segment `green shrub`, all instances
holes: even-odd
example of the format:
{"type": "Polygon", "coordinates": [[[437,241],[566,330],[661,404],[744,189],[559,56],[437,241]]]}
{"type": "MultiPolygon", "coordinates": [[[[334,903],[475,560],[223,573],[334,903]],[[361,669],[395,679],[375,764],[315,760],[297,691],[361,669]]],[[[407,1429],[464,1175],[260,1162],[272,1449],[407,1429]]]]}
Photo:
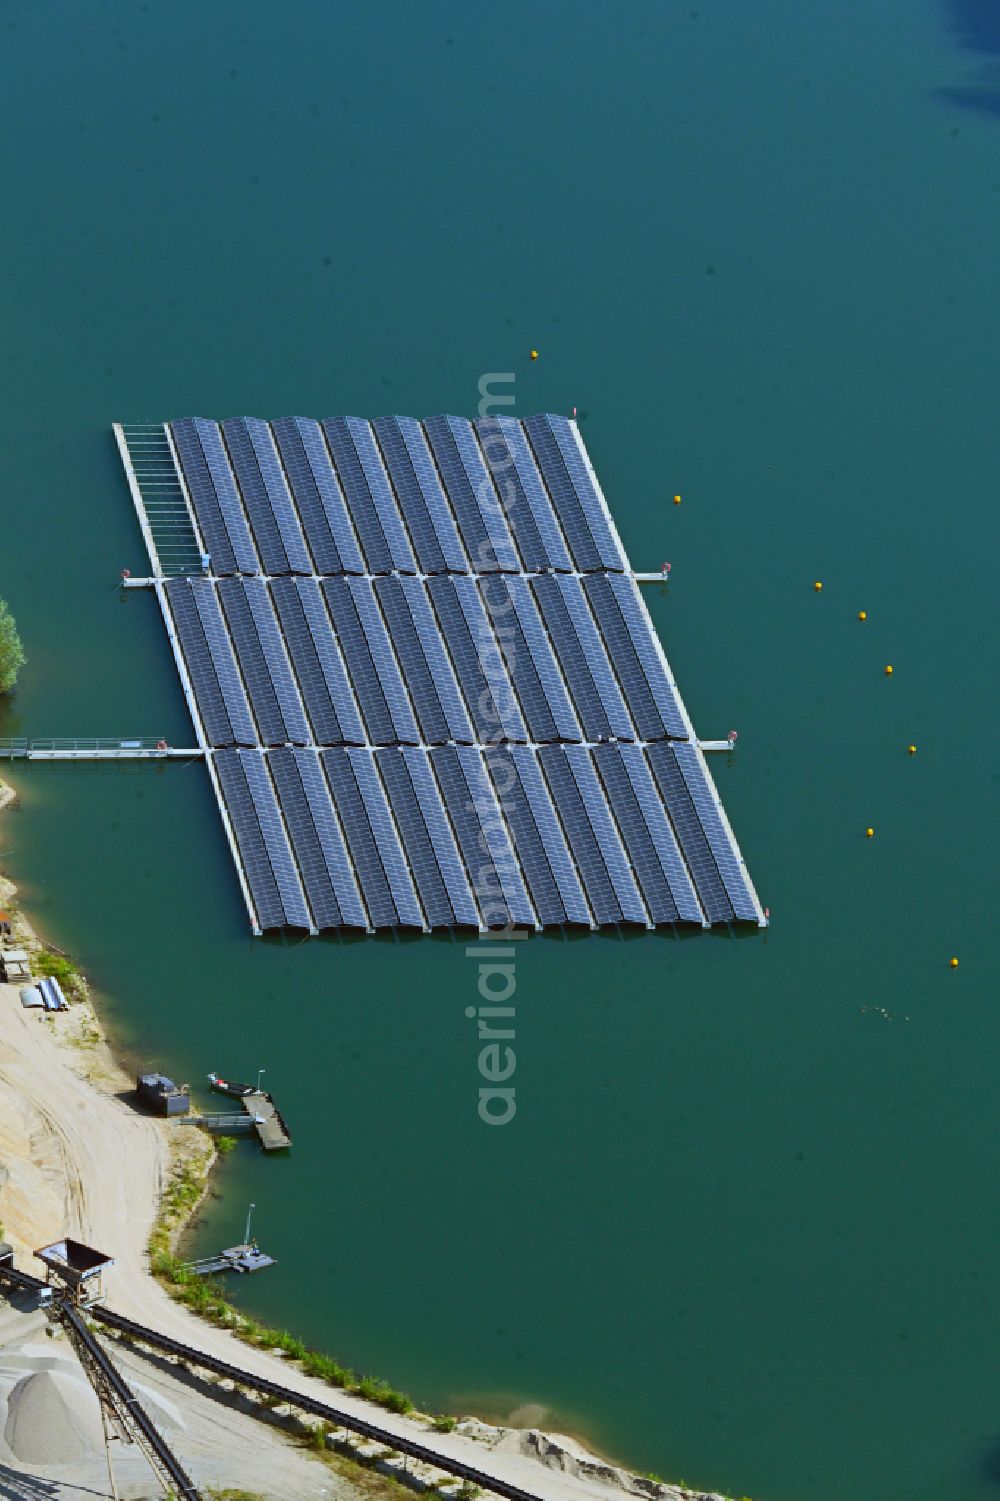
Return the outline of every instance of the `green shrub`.
{"type": "Polygon", "coordinates": [[[433,1427],[435,1431],[445,1433],[453,1431],[456,1426],[457,1420],[454,1416],[446,1414],[439,1414],[433,1418],[433,1427]]]}
{"type": "Polygon", "coordinates": [[[223,1156],[227,1155],[235,1149],[238,1144],[236,1137],[225,1135],[221,1135],[214,1139],[216,1148],[219,1154],[223,1156]]]}
{"type": "Polygon", "coordinates": [[[34,967],[40,974],[57,979],[62,984],[71,984],[78,977],[79,971],[71,959],[64,955],[57,954],[47,949],[40,949],[34,957],[34,967]]]}
{"type": "Polygon", "coordinates": [[[6,693],[12,690],[15,685],[19,670],[25,663],[26,659],[11,611],[6,603],[0,600],[0,692],[6,693]]]}

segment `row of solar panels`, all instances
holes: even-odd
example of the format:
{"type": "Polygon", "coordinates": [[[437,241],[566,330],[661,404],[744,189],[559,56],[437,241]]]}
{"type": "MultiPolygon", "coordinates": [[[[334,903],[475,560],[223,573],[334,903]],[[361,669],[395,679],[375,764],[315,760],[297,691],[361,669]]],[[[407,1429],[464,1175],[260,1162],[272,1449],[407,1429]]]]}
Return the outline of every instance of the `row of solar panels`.
{"type": "Polygon", "coordinates": [[[641,740],[688,737],[691,730],[633,579],[619,574],[594,575],[384,578],[168,580],[165,587],[207,739],[215,747],[268,745],[411,744],[641,740]]]}
{"type": "Polygon", "coordinates": [[[213,757],[260,928],[474,927],[698,923],[758,919],[747,877],[719,814],[700,753],[690,744],[660,742],[653,746],[436,748],[225,750],[213,757]]]}
{"type": "Polygon", "coordinates": [[[370,422],[345,416],[318,422],[296,417],[268,423],[254,418],[233,418],[220,424],[197,417],[175,421],[169,427],[214,574],[408,574],[626,571],[626,564],[603,496],[574,422],[544,413],[524,420],[488,416],[474,423],[448,415],[421,421],[393,416],[370,422]]]}

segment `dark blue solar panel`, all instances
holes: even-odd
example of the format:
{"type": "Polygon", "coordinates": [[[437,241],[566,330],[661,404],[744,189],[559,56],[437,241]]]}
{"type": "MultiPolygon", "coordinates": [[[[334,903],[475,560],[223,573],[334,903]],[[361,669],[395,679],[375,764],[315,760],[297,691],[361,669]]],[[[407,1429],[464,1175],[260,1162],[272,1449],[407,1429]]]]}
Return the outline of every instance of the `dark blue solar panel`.
{"type": "Polygon", "coordinates": [[[527,580],[522,577],[512,577],[503,581],[511,599],[546,700],[559,739],[572,742],[583,738],[549,634],[541,619],[527,580]]]}
{"type": "Polygon", "coordinates": [[[195,418],[192,422],[203,453],[239,573],[252,574],[261,572],[261,565],[255,549],[247,519],[230,465],[228,455],[217,423],[195,418]]]}
{"type": "MultiPolygon", "coordinates": [[[[292,661],[312,728],[312,738],[317,744],[332,745],[344,743],[345,738],[325,676],[320,658],[304,612],[295,579],[275,579],[271,585],[271,594],[281,625],[282,635],[292,661]]],[[[346,684],[346,676],[341,665],[340,670],[346,684]]],[[[364,740],[363,728],[357,739],[364,740]]]]}
{"type": "MultiPolygon", "coordinates": [[[[612,735],[620,739],[631,740],[637,738],[637,732],[602,635],[598,630],[579,577],[558,577],[555,585],[583,653],[609,723],[612,735]]],[[[543,589],[549,588],[545,580],[535,580],[536,595],[541,599],[543,589]]],[[[648,723],[654,724],[659,722],[647,714],[648,723]]],[[[564,643],[561,638],[559,644],[561,651],[564,643]]]]}
{"type": "Polygon", "coordinates": [[[540,767],[537,754],[532,748],[514,746],[510,751],[521,785],[562,899],[569,921],[589,925],[593,922],[575,864],[566,841],[565,835],[540,767]]]}
{"type": "Polygon", "coordinates": [[[289,743],[306,744],[312,737],[289,666],[265,584],[262,580],[225,579],[219,583],[218,590],[237,652],[240,667],[254,710],[262,743],[272,745],[289,743]]]}
{"type": "Polygon", "coordinates": [[[272,773],[277,786],[317,926],[343,926],[368,928],[368,919],[354,875],[352,862],[335,813],[328,785],[315,750],[273,751],[270,757],[272,773]],[[289,801],[295,804],[294,821],[289,812],[289,801]]]}
{"type": "Polygon", "coordinates": [[[337,638],[349,671],[355,697],[361,707],[370,741],[376,744],[393,744],[397,738],[391,713],[346,579],[325,579],[322,587],[337,633],[337,638]]]}
{"type": "Polygon", "coordinates": [[[508,834],[479,751],[470,747],[444,747],[429,752],[484,921],[487,927],[507,926],[511,924],[535,925],[534,912],[520,876],[508,834]]]}
{"type": "Polygon", "coordinates": [[[439,416],[428,419],[423,426],[456,516],[472,569],[477,572],[518,571],[520,565],[511,534],[473,429],[467,421],[453,417],[439,416]]]}
{"type": "Polygon", "coordinates": [[[539,742],[556,742],[559,736],[549,703],[524,636],[503,576],[497,575],[481,581],[482,598],[508,675],[515,688],[524,720],[532,740],[539,742]]]}
{"type": "Polygon", "coordinates": [[[265,571],[270,574],[311,573],[312,567],[267,425],[257,419],[235,418],[222,422],[222,431],[265,571]]]}
{"type": "Polygon", "coordinates": [[[310,928],[312,924],[268,769],[262,751],[239,752],[250,792],[278,887],[288,926],[310,928]]]}
{"type": "Polygon", "coordinates": [[[424,927],[425,923],[413,881],[392,812],[372,754],[366,750],[352,749],[347,752],[361,795],[401,925],[424,927]]]}
{"type": "Polygon", "coordinates": [[[495,484],[505,506],[508,521],[515,536],[526,570],[531,571],[547,569],[571,572],[574,566],[555,513],[538,471],[533,454],[519,422],[514,418],[498,416],[480,418],[476,426],[495,484]]]}
{"type": "Polygon", "coordinates": [[[261,926],[311,928],[311,921],[269,774],[260,750],[218,752],[215,763],[261,926]],[[276,889],[278,904],[273,900],[276,889]]]}
{"type": "Polygon", "coordinates": [[[443,802],[425,749],[403,748],[402,753],[448,895],[458,925],[479,927],[480,923],[479,913],[443,802]]]}
{"type": "Polygon", "coordinates": [[[323,676],[323,682],[332,702],[344,740],[349,744],[363,744],[368,738],[366,727],[319,584],[314,580],[296,580],[294,584],[323,676]]]}
{"type": "Polygon", "coordinates": [[[289,739],[242,585],[243,581],[238,579],[225,579],[219,585],[219,595],[236,651],[242,677],[254,711],[260,741],[267,745],[282,745],[289,739]]]}
{"type": "Polygon", "coordinates": [[[244,421],[278,530],[283,551],[287,559],[287,570],[294,573],[309,574],[313,572],[313,566],[294,504],[269,425],[259,419],[247,418],[244,421]]]}
{"type": "Polygon", "coordinates": [[[636,651],[635,644],[624,620],[606,575],[593,575],[583,581],[584,590],[600,626],[609,657],[613,663],[633,720],[642,739],[652,741],[664,738],[665,730],[663,719],[636,651]]]}
{"type": "Polygon", "coordinates": [[[702,907],[710,923],[731,921],[733,911],[704,830],[692,800],[671,743],[660,742],[647,747],[647,757],[690,872],[702,907]]]}
{"type": "Polygon", "coordinates": [[[428,923],[432,926],[452,926],[456,919],[428,831],[427,824],[400,748],[390,747],[377,752],[375,757],[381,777],[388,794],[393,814],[428,923]]]}
{"type": "Polygon", "coordinates": [[[394,727],[394,740],[404,743],[419,743],[421,736],[395,653],[374,593],[372,581],[352,578],[347,583],[371,653],[394,727]]]}
{"type": "Polygon", "coordinates": [[[238,571],[236,559],[201,444],[192,419],[183,419],[169,425],[188,492],[205,548],[211,556],[213,569],[218,574],[234,574],[238,571]]]}
{"type": "Polygon", "coordinates": [[[172,579],[165,586],[173,627],[181,647],[205,736],[212,746],[230,746],[235,743],[231,724],[196,606],[187,580],[172,579]]]}
{"type": "Polygon", "coordinates": [[[654,633],[652,623],[639,594],[639,585],[630,577],[612,574],[605,580],[618,606],[654,699],[667,735],[684,739],[693,733],[690,723],[686,717],[675,685],[666,665],[665,656],[654,633]]]}
{"type": "MultiPolygon", "coordinates": [[[[671,923],[678,920],[678,912],[650,830],[647,825],[631,782],[621,758],[619,745],[605,745],[595,749],[594,758],[632,866],[638,879],[648,912],[655,923],[671,923]]],[[[633,754],[642,755],[639,747],[629,747],[633,754]]]]}
{"type": "Polygon", "coordinates": [[[403,577],[400,583],[445,718],[450,738],[460,743],[472,743],[477,737],[468,714],[449,654],[433,611],[427,588],[423,581],[403,577]]]}
{"type": "Polygon", "coordinates": [[[567,746],[564,753],[579,790],[625,919],[642,925],[649,921],[645,907],[617,827],[587,748],[567,746]]]}
{"type": "Polygon", "coordinates": [[[447,645],[477,738],[485,743],[502,737],[500,714],[484,674],[476,646],[454,587],[453,578],[435,578],[427,581],[427,589],[447,645]]]}
{"type": "Polygon", "coordinates": [[[479,749],[459,746],[453,750],[463,771],[470,796],[481,825],[480,847],[489,851],[512,918],[517,923],[532,925],[536,923],[536,917],[521,875],[509,832],[484,763],[483,752],[479,749]]]}
{"type": "Polygon", "coordinates": [[[285,739],[292,744],[307,744],[313,739],[291,667],[267,585],[264,581],[249,580],[242,583],[266,664],[278,702],[286,732],[285,739]]]}
{"type": "Polygon", "coordinates": [[[321,842],[304,791],[296,755],[316,756],[314,752],[275,750],[270,757],[270,768],[299,871],[316,927],[321,929],[341,926],[343,919],[329,873],[321,842]]]}
{"type": "Polygon", "coordinates": [[[626,561],[615,535],[608,508],[579,435],[576,423],[558,414],[528,418],[528,424],[534,432],[545,422],[554,437],[562,460],[604,568],[619,572],[625,569],[626,561]]]}
{"type": "Polygon", "coordinates": [[[318,573],[364,573],[366,564],[322,430],[317,422],[293,416],[273,423],[272,428],[293,492],[293,497],[318,573]]]}
{"type": "MultiPolygon", "coordinates": [[[[390,485],[370,424],[362,419],[349,417],[333,419],[323,425],[330,440],[332,426],[342,422],[343,439],[341,447],[346,450],[348,444],[353,448],[358,466],[353,472],[356,486],[359,472],[370,497],[382,533],[386,541],[393,568],[406,573],[416,573],[417,567],[405,526],[390,485]]],[[[349,500],[353,505],[354,497],[348,489],[342,468],[341,475],[349,500]]],[[[335,455],[340,470],[340,449],[335,455]]]]}
{"type": "Polygon", "coordinates": [[[480,669],[488,684],[491,698],[499,717],[499,728],[495,723],[490,734],[484,737],[487,741],[503,738],[513,741],[525,741],[529,738],[506,667],[502,647],[498,643],[475,578],[456,576],[449,581],[459,602],[479,663],[480,669]]]}
{"type": "Polygon", "coordinates": [[[522,486],[502,433],[494,417],[485,417],[478,420],[474,425],[499,504],[504,514],[525,570],[538,571],[548,568],[548,556],[533,513],[526,500],[522,486]]]}
{"type": "MultiPolygon", "coordinates": [[[[412,616],[403,591],[403,581],[398,578],[383,578],[376,581],[375,590],[389,629],[395,650],[403,669],[407,687],[419,720],[422,739],[429,744],[443,744],[450,738],[448,724],[438,696],[433,675],[424,655],[412,616]]],[[[412,587],[422,588],[420,581],[410,580],[412,587]]]]}
{"type": "Polygon", "coordinates": [[[537,754],[586,892],[589,905],[598,925],[621,923],[622,911],[578,787],[567,762],[563,746],[543,747],[537,754]]]}
{"type": "Polygon", "coordinates": [[[399,430],[398,418],[384,417],[371,424],[378,439],[392,485],[415,549],[420,568],[424,573],[442,573],[446,571],[446,563],[428,507],[413,467],[407,447],[399,430]]]}
{"type": "Polygon", "coordinates": [[[602,568],[601,557],[578,497],[568,474],[556,440],[545,418],[541,417],[536,419],[528,418],[521,426],[531,445],[535,459],[571,549],[575,566],[582,571],[592,571],[602,568]]]}
{"type": "Polygon", "coordinates": [[[677,744],[674,748],[675,756],[709,843],[736,917],[757,922],[758,912],[749,889],[744,866],[724,825],[716,795],[701,753],[692,744],[677,744]]]}
{"type": "Polygon", "coordinates": [[[231,828],[237,845],[259,926],[263,929],[275,929],[285,926],[285,914],[274,871],[244,771],[240,753],[234,750],[218,752],[213,758],[214,768],[220,784],[231,828]]]}
{"type": "Polygon", "coordinates": [[[596,741],[610,738],[612,731],[609,719],[597,689],[591,667],[555,579],[551,577],[540,577],[532,580],[529,587],[540,610],[567,683],[586,739],[596,741]]]}
{"type": "Polygon", "coordinates": [[[704,917],[690,874],[682,856],[666,811],[651,774],[642,747],[619,745],[616,749],[624,767],[654,845],[680,919],[701,924],[704,917]]]}
{"type": "Polygon", "coordinates": [[[469,572],[469,562],[464,549],[455,519],[421,424],[413,418],[397,417],[392,419],[397,425],[428,511],[447,570],[462,573],[469,572]]]}
{"type": "Polygon", "coordinates": [[[332,791],[339,818],[354,864],[363,897],[373,928],[398,926],[398,915],[353,769],[346,750],[332,749],[319,753],[332,791]]]}
{"type": "Polygon", "coordinates": [[[331,798],[329,786],[316,751],[295,749],[292,753],[298,768],[303,788],[335,894],[346,926],[368,927],[368,919],[355,876],[353,866],[331,798]]]}
{"type": "Polygon", "coordinates": [[[346,418],[333,418],[322,422],[322,429],[352,520],[363,550],[368,573],[392,573],[395,563],[361,464],[351,431],[346,418]]]}
{"type": "MultiPolygon", "coordinates": [[[[566,910],[546,852],[545,845],[533,818],[508,747],[497,747],[485,752],[484,761],[489,771],[508,826],[512,834],[519,862],[530,891],[532,905],[542,925],[559,925],[566,921],[566,910]]],[[[521,748],[524,755],[531,754],[526,748],[521,748]]]]}
{"type": "MultiPolygon", "coordinates": [[[[329,515],[304,447],[301,433],[294,418],[284,418],[270,425],[291,490],[300,521],[312,557],[315,573],[339,573],[345,571],[329,515]]],[[[327,459],[328,489],[336,488],[346,525],[350,527],[339,486],[327,459]]],[[[364,571],[364,565],[357,548],[360,565],[358,571],[364,571]]],[[[320,443],[326,448],[320,435],[320,443]]]]}
{"type": "Polygon", "coordinates": [[[222,616],[215,586],[208,580],[186,581],[196,608],[231,725],[234,742],[239,745],[252,746],[258,743],[258,731],[253,719],[241,679],[229,634],[222,616]]]}

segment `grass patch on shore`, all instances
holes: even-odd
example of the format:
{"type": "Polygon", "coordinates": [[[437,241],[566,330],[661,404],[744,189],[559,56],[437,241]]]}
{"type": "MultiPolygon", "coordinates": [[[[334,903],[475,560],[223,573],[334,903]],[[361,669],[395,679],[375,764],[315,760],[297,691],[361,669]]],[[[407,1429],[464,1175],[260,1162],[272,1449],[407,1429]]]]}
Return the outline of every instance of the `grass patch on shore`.
{"type": "Polygon", "coordinates": [[[31,955],[32,971],[39,975],[56,979],[70,1000],[86,1000],[88,993],[87,982],[74,961],[67,955],[58,953],[42,944],[31,955]]]}
{"type": "Polygon", "coordinates": [[[227,1328],[248,1346],[278,1352],[299,1363],[304,1373],[373,1402],[394,1413],[406,1414],[414,1410],[410,1397],[371,1375],[359,1375],[323,1352],[315,1349],[287,1330],[274,1329],[243,1314],[229,1301],[221,1284],[216,1279],[196,1276],[175,1253],[175,1241],[206,1192],[209,1173],[215,1158],[215,1153],[195,1160],[187,1160],[176,1165],[161,1200],[160,1209],[148,1242],[151,1271],[173,1298],[212,1323],[227,1328]]]}

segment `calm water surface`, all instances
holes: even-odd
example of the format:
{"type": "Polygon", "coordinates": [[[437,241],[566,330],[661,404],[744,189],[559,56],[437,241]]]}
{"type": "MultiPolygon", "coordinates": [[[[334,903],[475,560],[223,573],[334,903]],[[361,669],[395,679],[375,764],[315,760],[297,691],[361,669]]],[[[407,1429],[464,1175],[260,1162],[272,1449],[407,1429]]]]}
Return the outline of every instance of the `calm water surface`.
{"type": "Polygon", "coordinates": [[[184,415],[475,412],[481,372],[516,371],[517,411],[580,409],[583,430],[635,564],[672,560],[674,584],[650,606],[700,733],[741,732],[737,757],[712,764],[773,925],[767,936],[533,938],[518,955],[516,1122],[491,1131],[476,1120],[475,967],[456,942],[253,942],[202,767],[22,769],[21,803],[0,829],[3,860],[45,933],[80,956],[130,1057],[196,1083],[212,1066],[245,1077],[263,1065],[297,1138],[287,1162],[236,1152],[197,1240],[207,1250],[239,1235],[248,1199],[279,1268],[241,1291],[249,1306],[435,1405],[503,1413],[528,1400],[633,1465],[766,1501],[985,1501],[1000,1488],[996,864],[997,233],[1000,228],[1000,119],[982,104],[995,62],[980,8],[934,0],[503,5],[74,5],[6,6],[3,72],[3,589],[32,659],[0,733],[166,735],[179,744],[191,734],[153,599],[117,594],[118,570],[145,562],[109,424],[184,415]]]}

